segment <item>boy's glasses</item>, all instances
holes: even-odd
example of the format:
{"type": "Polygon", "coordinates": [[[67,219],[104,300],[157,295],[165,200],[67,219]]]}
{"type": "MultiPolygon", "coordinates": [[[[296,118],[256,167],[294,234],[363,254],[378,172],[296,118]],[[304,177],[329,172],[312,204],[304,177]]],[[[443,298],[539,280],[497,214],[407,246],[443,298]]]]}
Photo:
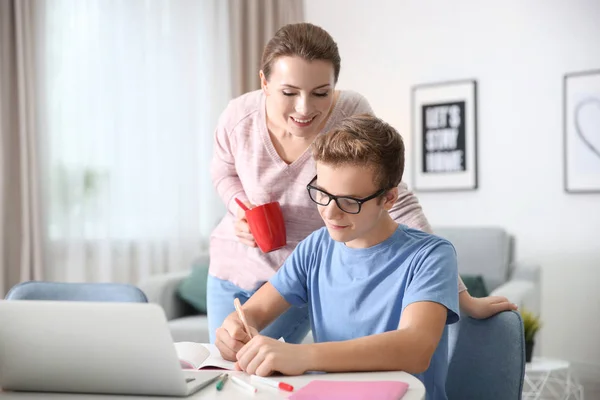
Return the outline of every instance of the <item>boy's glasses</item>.
{"type": "Polygon", "coordinates": [[[347,213],[352,214],[358,214],[361,210],[362,204],[370,200],[377,198],[386,192],[386,189],[382,189],[370,196],[363,198],[357,198],[346,196],[336,196],[314,186],[313,185],[317,178],[316,175],[307,186],[308,193],[312,201],[319,205],[324,206],[328,206],[333,199],[337,203],[338,208],[347,213]]]}

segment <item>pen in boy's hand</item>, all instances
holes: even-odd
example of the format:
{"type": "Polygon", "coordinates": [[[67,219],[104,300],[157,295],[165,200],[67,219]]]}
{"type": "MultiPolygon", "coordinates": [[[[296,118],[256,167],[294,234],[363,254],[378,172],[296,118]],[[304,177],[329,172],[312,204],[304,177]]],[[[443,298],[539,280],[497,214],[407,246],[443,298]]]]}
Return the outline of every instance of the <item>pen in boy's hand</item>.
{"type": "Polygon", "coordinates": [[[241,304],[238,298],[234,298],[234,306],[238,315],[244,326],[244,328],[249,337],[252,338],[252,335],[246,320],[244,313],[242,309],[241,304]]]}

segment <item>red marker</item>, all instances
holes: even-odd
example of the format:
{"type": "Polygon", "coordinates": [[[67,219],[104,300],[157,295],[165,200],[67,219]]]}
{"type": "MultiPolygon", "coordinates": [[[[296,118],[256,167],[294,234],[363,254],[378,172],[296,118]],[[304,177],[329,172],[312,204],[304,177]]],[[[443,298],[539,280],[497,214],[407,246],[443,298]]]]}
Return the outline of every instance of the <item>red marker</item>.
{"type": "Polygon", "coordinates": [[[282,390],[292,392],[294,389],[292,385],[282,382],[271,379],[266,378],[255,375],[251,375],[251,380],[253,380],[273,387],[278,388],[282,390]]]}

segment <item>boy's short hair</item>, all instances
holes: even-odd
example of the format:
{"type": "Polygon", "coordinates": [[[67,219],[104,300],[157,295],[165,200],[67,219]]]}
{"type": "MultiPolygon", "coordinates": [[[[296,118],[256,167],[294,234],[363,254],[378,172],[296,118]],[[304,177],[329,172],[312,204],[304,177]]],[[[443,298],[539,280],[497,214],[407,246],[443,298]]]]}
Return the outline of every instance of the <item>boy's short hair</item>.
{"type": "Polygon", "coordinates": [[[405,147],[401,136],[392,126],[380,119],[368,114],[362,114],[345,118],[328,133],[318,136],[311,147],[315,161],[334,166],[348,165],[365,166],[374,170],[374,183],[381,189],[391,189],[398,186],[402,178],[405,164],[405,147]]]}

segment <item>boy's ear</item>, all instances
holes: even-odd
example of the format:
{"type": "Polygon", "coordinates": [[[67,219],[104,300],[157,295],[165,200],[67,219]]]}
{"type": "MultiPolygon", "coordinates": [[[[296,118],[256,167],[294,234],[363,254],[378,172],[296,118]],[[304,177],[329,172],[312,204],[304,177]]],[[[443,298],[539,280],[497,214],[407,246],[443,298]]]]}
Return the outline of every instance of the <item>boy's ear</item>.
{"type": "Polygon", "coordinates": [[[395,203],[397,199],[399,194],[398,187],[394,187],[386,192],[384,196],[383,208],[387,211],[388,211],[392,208],[395,203]]]}

